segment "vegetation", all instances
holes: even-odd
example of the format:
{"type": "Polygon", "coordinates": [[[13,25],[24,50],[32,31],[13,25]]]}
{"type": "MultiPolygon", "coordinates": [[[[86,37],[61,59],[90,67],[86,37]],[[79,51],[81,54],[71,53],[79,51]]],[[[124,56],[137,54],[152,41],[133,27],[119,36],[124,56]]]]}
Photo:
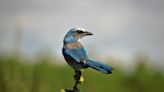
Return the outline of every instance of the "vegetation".
{"type": "MultiPolygon", "coordinates": [[[[55,64],[51,64],[48,60],[39,60],[35,63],[32,63],[22,62],[17,59],[8,59],[0,58],[0,92],[58,92],[62,88],[72,88],[74,81],[73,77],[74,71],[67,65],[60,66],[55,64]]],[[[164,86],[163,88],[164,82],[164,77],[161,72],[146,68],[144,64],[142,63],[141,63],[133,74],[128,75],[126,74],[122,71],[115,69],[112,75],[106,75],[89,69],[84,72],[83,75],[85,79],[84,83],[81,87],[80,92],[164,92],[164,86]]]]}

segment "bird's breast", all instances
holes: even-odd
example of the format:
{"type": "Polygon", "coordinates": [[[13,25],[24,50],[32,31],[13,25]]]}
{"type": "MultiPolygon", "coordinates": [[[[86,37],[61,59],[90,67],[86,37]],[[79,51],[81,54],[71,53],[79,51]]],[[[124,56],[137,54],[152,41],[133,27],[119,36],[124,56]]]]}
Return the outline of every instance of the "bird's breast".
{"type": "Polygon", "coordinates": [[[70,43],[65,43],[64,46],[65,48],[72,49],[76,49],[83,48],[82,44],[79,42],[72,42],[70,43]]]}

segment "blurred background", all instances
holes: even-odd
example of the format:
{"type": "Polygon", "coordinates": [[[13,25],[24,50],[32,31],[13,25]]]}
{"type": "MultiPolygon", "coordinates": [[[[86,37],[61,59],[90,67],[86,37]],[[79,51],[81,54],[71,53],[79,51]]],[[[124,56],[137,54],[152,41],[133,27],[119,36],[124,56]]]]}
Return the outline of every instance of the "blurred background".
{"type": "Polygon", "coordinates": [[[84,72],[85,82],[81,87],[81,92],[128,92],[164,92],[164,40],[164,0],[0,0],[0,92],[58,92],[62,88],[71,88],[74,82],[73,76],[74,72],[67,64],[64,59],[61,52],[64,37],[68,30],[74,27],[81,27],[95,34],[93,36],[82,39],[82,42],[89,51],[89,56],[110,65],[115,69],[112,75],[105,75],[96,71],[89,69],[84,72]]]}

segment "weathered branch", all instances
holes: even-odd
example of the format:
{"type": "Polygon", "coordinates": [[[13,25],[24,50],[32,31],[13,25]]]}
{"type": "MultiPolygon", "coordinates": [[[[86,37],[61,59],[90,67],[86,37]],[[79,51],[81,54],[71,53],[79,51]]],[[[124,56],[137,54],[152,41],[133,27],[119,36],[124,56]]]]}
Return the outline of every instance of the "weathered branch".
{"type": "MultiPolygon", "coordinates": [[[[72,91],[71,89],[61,89],[60,92],[79,92],[81,91],[77,88],[79,87],[73,87],[72,91]]],[[[77,81],[80,81],[76,84],[78,85],[79,84],[83,84],[84,80],[83,76],[80,76],[80,79],[77,81]]],[[[76,77],[76,75],[74,76],[75,80],[77,80],[76,77]]]]}

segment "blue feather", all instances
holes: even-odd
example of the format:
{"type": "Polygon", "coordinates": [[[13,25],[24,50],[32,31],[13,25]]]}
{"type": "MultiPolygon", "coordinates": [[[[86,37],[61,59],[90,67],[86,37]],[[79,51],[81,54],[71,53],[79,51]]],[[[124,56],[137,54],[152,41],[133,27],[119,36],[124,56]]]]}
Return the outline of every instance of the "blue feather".
{"type": "Polygon", "coordinates": [[[65,58],[69,65],[71,65],[75,70],[79,70],[83,68],[87,68],[90,67],[103,73],[108,74],[112,73],[112,69],[113,71],[112,67],[102,63],[101,62],[92,60],[88,58],[88,53],[86,49],[82,46],[79,40],[81,38],[84,36],[87,36],[85,35],[79,34],[79,35],[77,34],[78,30],[84,31],[85,34],[85,31],[81,29],[77,28],[74,28],[72,29],[68,32],[64,38],[64,42],[63,51],[62,51],[65,58]]]}
{"type": "Polygon", "coordinates": [[[64,42],[77,42],[77,39],[75,37],[68,35],[69,37],[66,36],[64,40],[64,42]]]}
{"type": "Polygon", "coordinates": [[[74,60],[75,61],[80,63],[82,59],[83,60],[87,60],[86,59],[88,56],[86,50],[83,48],[74,49],[70,49],[64,48],[66,49],[62,51],[65,51],[62,53],[64,53],[68,56],[72,57],[74,60]]]}
{"type": "Polygon", "coordinates": [[[113,72],[110,72],[114,69],[112,67],[105,64],[101,63],[97,61],[94,61],[90,59],[87,59],[87,65],[92,68],[97,70],[106,74],[109,74],[113,72]]]}

